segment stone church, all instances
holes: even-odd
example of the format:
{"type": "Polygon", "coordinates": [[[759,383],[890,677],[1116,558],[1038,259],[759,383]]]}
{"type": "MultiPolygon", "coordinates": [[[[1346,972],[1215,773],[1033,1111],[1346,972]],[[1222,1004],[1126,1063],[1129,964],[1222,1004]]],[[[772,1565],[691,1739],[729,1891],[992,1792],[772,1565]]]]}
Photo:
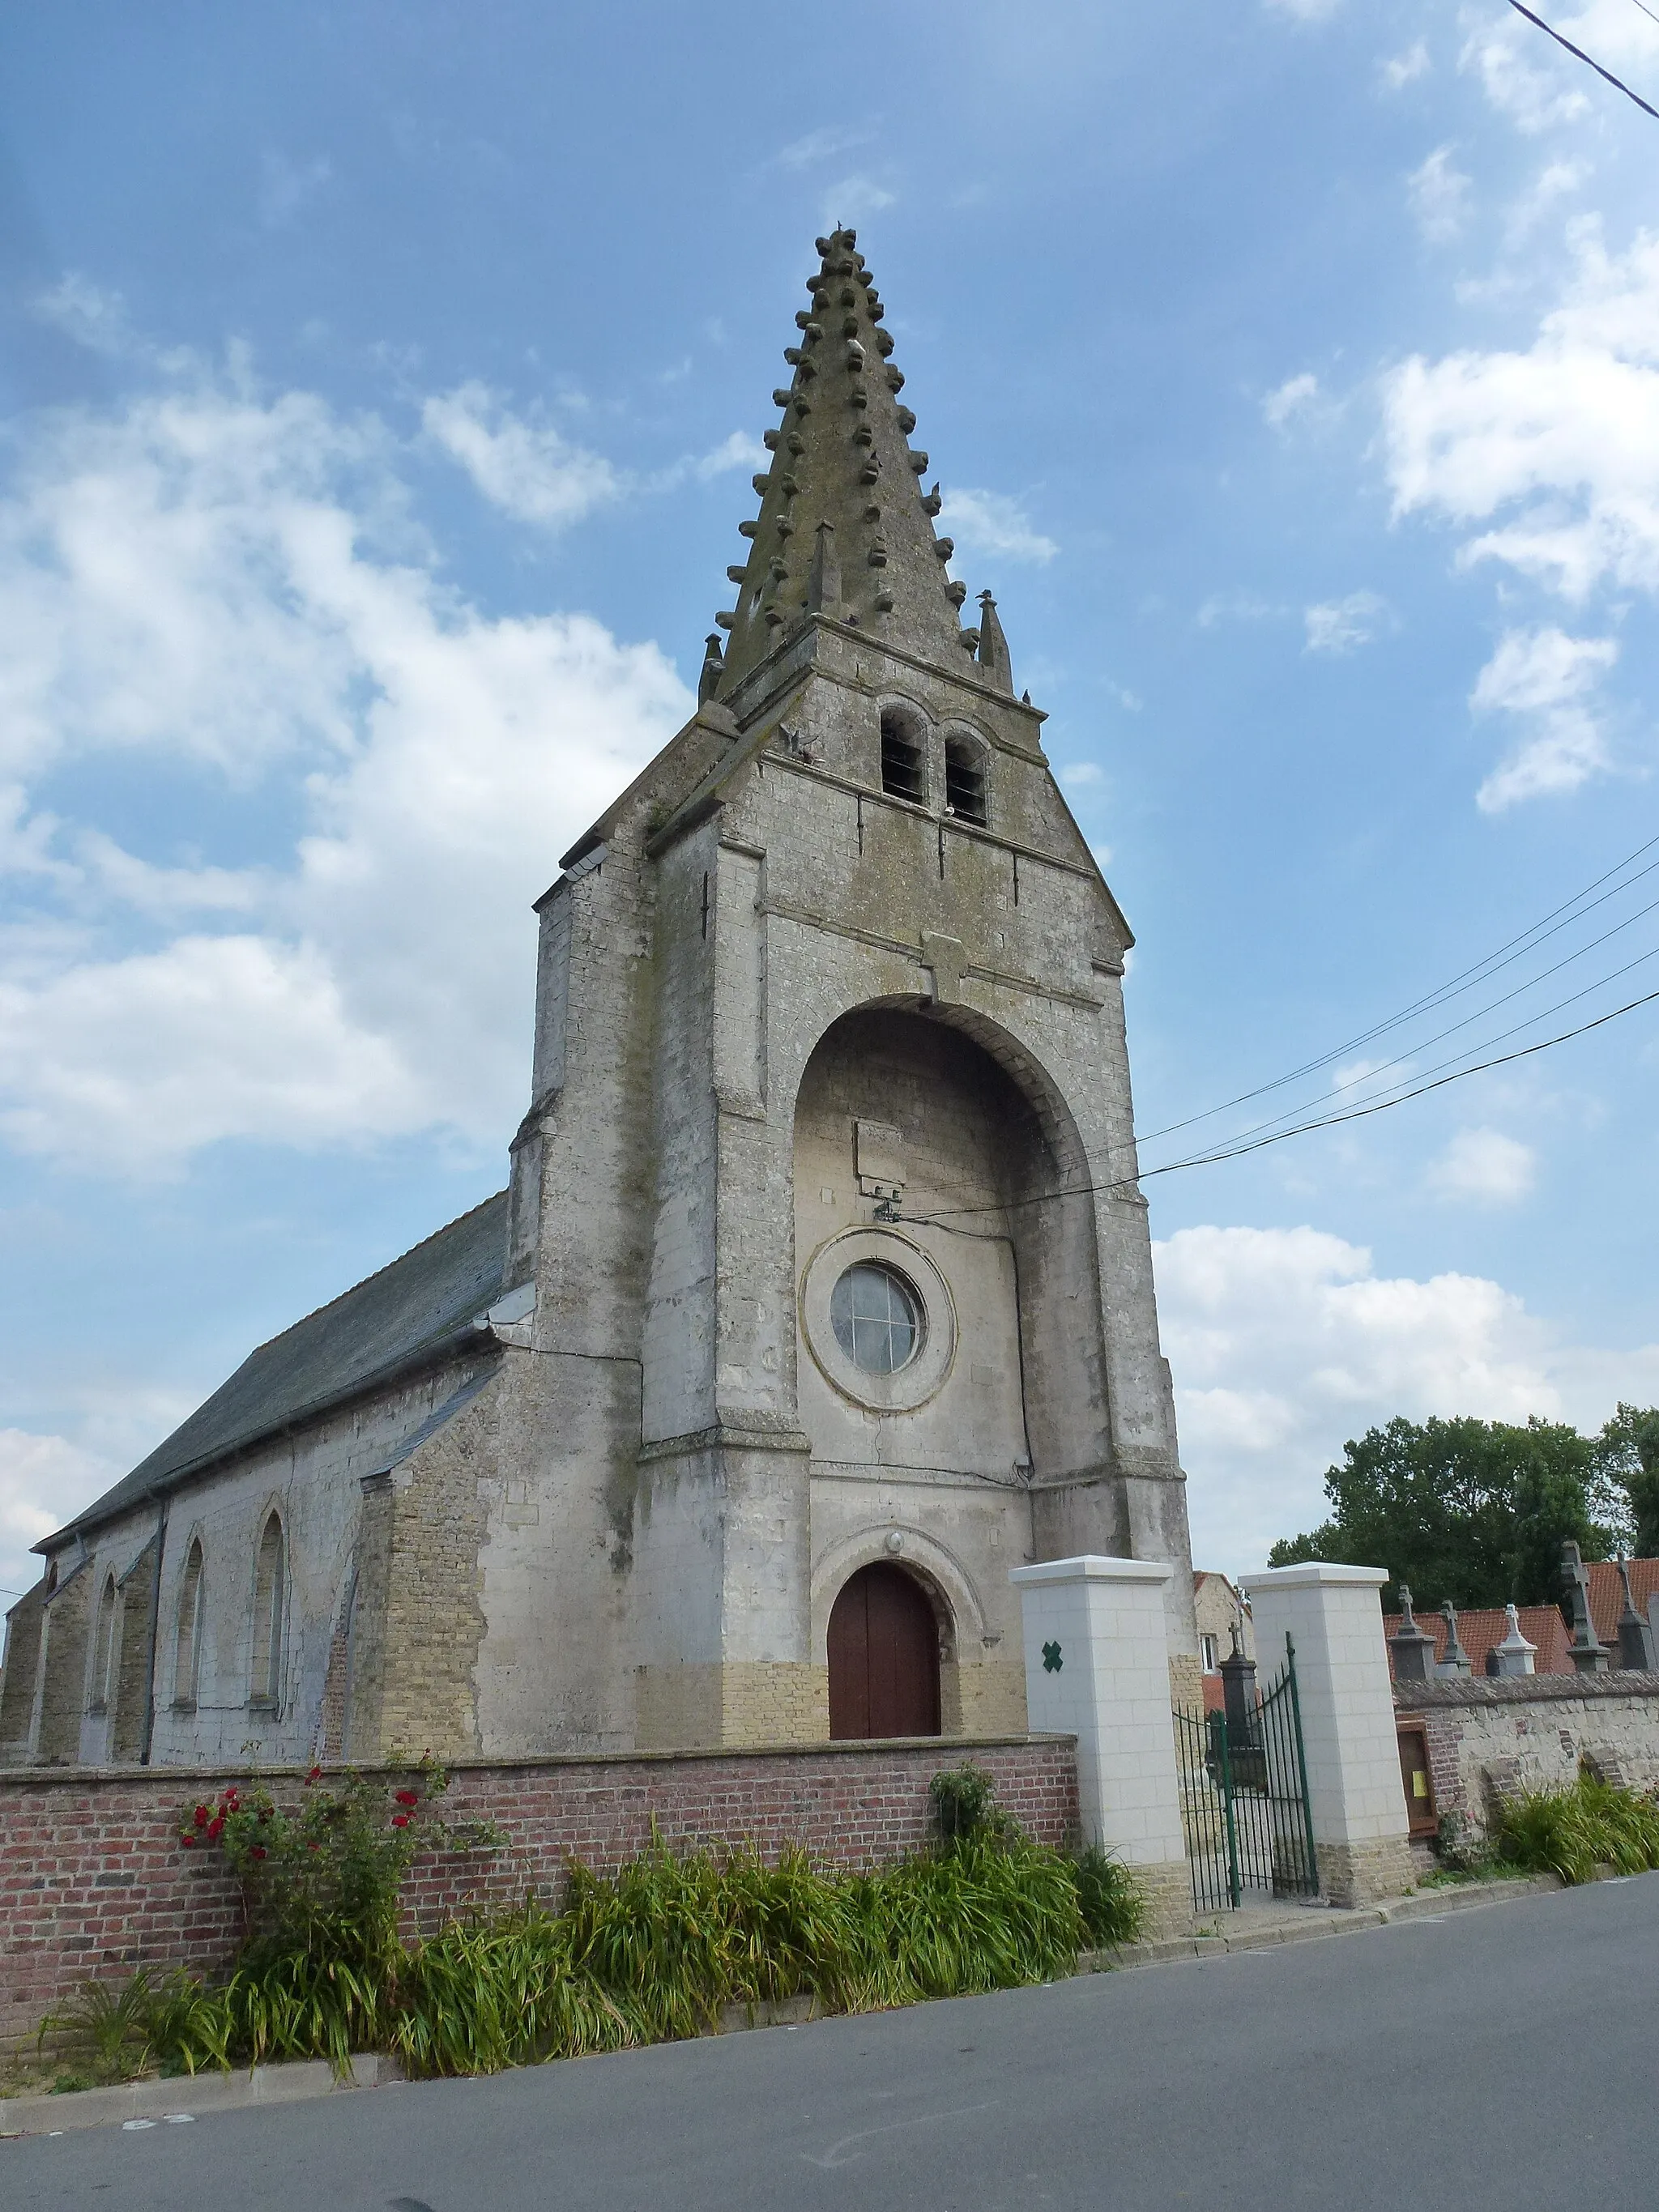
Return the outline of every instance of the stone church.
{"type": "Polygon", "coordinates": [[[708,641],[695,715],[570,850],[538,907],[540,936],[531,1105],[512,1143],[508,1188],[259,1349],[141,1466],[40,1548],[43,1577],[9,1615],[0,1748],[6,1763],[369,1760],[425,1747],[453,1757],[1023,1730],[1026,1711],[1012,1565],[1085,1552],[1167,1560],[1171,1677],[1196,1704],[1199,1664],[1184,1493],[1135,1158],[1121,991],[1128,927],[1057,787],[988,592],[968,627],[877,289],[849,229],[824,239],[794,337],[732,608],[708,641]]]}

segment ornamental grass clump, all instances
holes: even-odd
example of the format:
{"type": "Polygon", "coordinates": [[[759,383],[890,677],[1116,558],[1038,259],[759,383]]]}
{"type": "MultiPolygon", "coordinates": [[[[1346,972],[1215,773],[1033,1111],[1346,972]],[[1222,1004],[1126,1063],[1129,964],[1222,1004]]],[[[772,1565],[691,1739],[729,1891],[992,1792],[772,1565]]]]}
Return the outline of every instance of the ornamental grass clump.
{"type": "Polygon", "coordinates": [[[1131,1941],[1141,1923],[1141,1894],[1127,1869],[1098,1850],[1074,1861],[1030,1841],[995,1804],[989,1778],[969,1767],[938,1778],[932,1795],[939,1839],[913,1856],[866,1875],[824,1871],[794,1848],[769,1865],[753,1850],[672,1851],[659,1839],[610,1878],[573,1863],[562,1911],[553,1913],[532,1898],[520,1911],[452,1923],[430,1937],[404,1943],[397,1927],[399,1887],[416,1849],[457,1839],[433,1814],[445,1778],[429,1766],[398,1789],[352,1775],[337,1789],[320,1789],[315,1770],[298,1802],[283,1806],[259,1785],[186,1809],[182,1837],[189,1849],[222,1848],[243,1884],[250,1935],[228,1983],[213,1990],[182,1974],[152,1989],[141,1972],[122,1992],[97,1984],[82,2000],[84,2030],[117,2057],[172,2068],[325,2055],[343,2073],[354,2050],[392,2048],[416,2075],[461,2075],[708,2033],[727,2009],[809,1996],[825,2011],[862,2011],[1041,1981],[1071,1972],[1084,1944],[1131,1941]]]}
{"type": "Polygon", "coordinates": [[[1551,1871],[1569,1885],[1594,1881],[1604,1867],[1625,1875],[1659,1869],[1659,1798],[1598,1781],[1585,1772],[1569,1789],[1523,1792],[1504,1802],[1498,1822],[1498,1848],[1503,1858],[1534,1872],[1551,1871]]]}

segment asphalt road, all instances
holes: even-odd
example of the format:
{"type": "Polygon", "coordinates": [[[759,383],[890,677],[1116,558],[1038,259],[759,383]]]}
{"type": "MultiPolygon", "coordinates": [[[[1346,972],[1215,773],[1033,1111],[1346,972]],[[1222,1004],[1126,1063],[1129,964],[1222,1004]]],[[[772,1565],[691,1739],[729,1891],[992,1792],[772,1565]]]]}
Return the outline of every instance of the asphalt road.
{"type": "Polygon", "coordinates": [[[1193,2204],[1210,2212],[1355,2212],[1454,2204],[1462,2212],[1513,2212],[1541,2203],[1650,2205],[1659,2195],[1659,1875],[1309,1943],[1078,1979],[1043,1988],[568,2063],[481,2081],[401,2086],[129,2133],[117,2128],[0,2145],[0,2208],[91,2208],[102,2194],[124,2212],[222,2204],[246,2212],[747,2212],[747,2208],[898,2208],[908,2212],[1026,2212],[1037,2206],[1145,2212],[1193,2204]]]}

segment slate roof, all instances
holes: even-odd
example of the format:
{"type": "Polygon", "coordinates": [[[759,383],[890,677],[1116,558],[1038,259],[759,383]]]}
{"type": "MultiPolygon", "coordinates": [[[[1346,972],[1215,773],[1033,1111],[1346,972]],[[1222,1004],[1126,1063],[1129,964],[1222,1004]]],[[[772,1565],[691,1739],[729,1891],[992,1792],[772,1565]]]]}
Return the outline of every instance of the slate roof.
{"type": "Polygon", "coordinates": [[[489,1342],[474,1334],[473,1320],[501,1296],[507,1245],[507,1193],[501,1191],[253,1352],[229,1379],[138,1466],[64,1528],[33,1548],[50,1552],[67,1535],[113,1518],[155,1491],[166,1489],[263,1438],[310,1418],[452,1345],[489,1342]]]}

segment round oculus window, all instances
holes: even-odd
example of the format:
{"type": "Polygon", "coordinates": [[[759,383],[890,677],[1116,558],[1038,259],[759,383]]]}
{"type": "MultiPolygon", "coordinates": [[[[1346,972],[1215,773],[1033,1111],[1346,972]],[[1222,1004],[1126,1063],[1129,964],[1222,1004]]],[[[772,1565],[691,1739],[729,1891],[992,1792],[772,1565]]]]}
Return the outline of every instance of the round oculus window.
{"type": "Polygon", "coordinates": [[[839,1346],[854,1364],[867,1374],[884,1376],[897,1372],[915,1357],[922,1340],[922,1308],[917,1293],[896,1272],[881,1265],[861,1261],[847,1268],[836,1282],[830,1298],[830,1321],[839,1346]]]}

